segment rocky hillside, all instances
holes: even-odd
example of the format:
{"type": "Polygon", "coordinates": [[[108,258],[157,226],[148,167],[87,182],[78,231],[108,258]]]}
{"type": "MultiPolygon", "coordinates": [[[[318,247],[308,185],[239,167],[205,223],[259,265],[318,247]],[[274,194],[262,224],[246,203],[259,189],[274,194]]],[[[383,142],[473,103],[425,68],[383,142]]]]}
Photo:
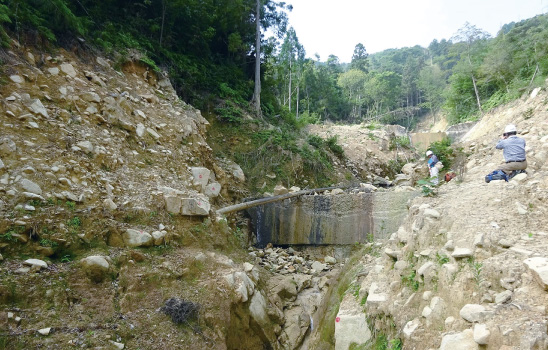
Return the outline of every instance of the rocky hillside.
{"type": "Polygon", "coordinates": [[[536,90],[529,96],[485,115],[465,137],[461,145],[468,157],[462,181],[452,181],[440,187],[435,197],[418,197],[409,206],[409,214],[404,224],[385,243],[373,245],[377,258],[366,257],[356,268],[354,284],[359,286],[359,293],[347,293],[339,311],[336,327],[337,349],[346,349],[351,342],[366,343],[373,333],[387,344],[405,349],[506,349],[548,349],[547,320],[548,282],[548,161],[548,93],[536,90]],[[507,123],[516,123],[520,135],[527,141],[528,174],[520,174],[509,182],[499,181],[485,183],[484,177],[503,161],[502,152],[493,148],[507,123]]]}
{"type": "Polygon", "coordinates": [[[52,54],[22,47],[16,41],[3,58],[0,113],[0,294],[0,349],[25,348],[63,349],[82,348],[207,349],[299,349],[304,342],[312,323],[312,317],[337,278],[346,254],[337,253],[337,248],[303,251],[275,248],[247,251],[247,231],[214,216],[215,209],[235,201],[245,190],[245,176],[240,167],[228,159],[215,158],[205,138],[208,124],[199,111],[181,101],[176,95],[168,79],[140,61],[138,55],[114,62],[102,57],[59,50],[52,54]]]}
{"type": "Polygon", "coordinates": [[[409,136],[405,128],[397,125],[383,125],[372,123],[368,124],[344,125],[325,124],[321,125],[312,124],[307,127],[308,132],[326,139],[336,137],[344,150],[345,159],[337,165],[341,168],[349,169],[354,176],[367,182],[379,184],[379,177],[391,178],[400,171],[402,165],[416,158],[416,152],[410,147],[409,136]]]}

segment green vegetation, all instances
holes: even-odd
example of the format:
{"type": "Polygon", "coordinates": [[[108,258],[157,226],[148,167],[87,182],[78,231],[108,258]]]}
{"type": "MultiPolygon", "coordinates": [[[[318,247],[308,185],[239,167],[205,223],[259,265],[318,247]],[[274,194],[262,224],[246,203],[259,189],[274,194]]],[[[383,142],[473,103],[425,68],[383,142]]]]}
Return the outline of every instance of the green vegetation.
{"type": "Polygon", "coordinates": [[[436,259],[437,263],[441,266],[447,263],[449,263],[450,260],[449,259],[445,254],[442,254],[436,253],[436,259]]]}
{"type": "Polygon", "coordinates": [[[75,202],[70,201],[66,201],[65,204],[69,210],[74,211],[76,205],[75,202]]]}
{"type": "Polygon", "coordinates": [[[435,186],[437,186],[429,179],[421,179],[417,181],[417,186],[418,184],[421,188],[421,193],[425,196],[427,197],[434,196],[437,194],[435,186]]]}
{"type": "MultiPolygon", "coordinates": [[[[367,319],[368,325],[372,332],[372,338],[363,349],[383,350],[401,350],[403,345],[401,339],[396,337],[389,339],[398,334],[395,323],[391,317],[383,313],[372,316],[367,319]]],[[[362,349],[361,347],[356,347],[356,349],[362,349]]]]}
{"type": "MultiPolygon", "coordinates": [[[[0,1],[0,42],[5,46],[11,45],[8,35],[22,42],[35,42],[38,34],[45,46],[52,44],[73,47],[80,37],[85,39],[85,48],[98,49],[115,60],[115,69],[125,69],[129,58],[152,72],[168,71],[172,84],[181,98],[201,109],[213,125],[208,142],[218,157],[232,159],[242,166],[252,193],[270,191],[278,183],[303,187],[323,187],[339,181],[332,163],[345,154],[336,137],[325,139],[304,136],[303,126],[321,121],[365,122],[371,139],[378,139],[373,132],[382,123],[395,123],[410,127],[416,124],[418,118],[428,113],[436,114],[444,110],[453,123],[476,118],[488,110],[522,95],[542,83],[548,74],[548,14],[505,25],[494,39],[473,25],[466,24],[453,39],[433,40],[427,48],[418,46],[387,50],[369,55],[363,43],[356,44],[350,64],[341,63],[336,56],[308,58],[295,30],[288,26],[286,11],[292,6],[271,0],[261,1],[260,21],[262,34],[273,28],[278,37],[261,39],[261,113],[250,113],[254,93],[256,16],[254,0],[231,1],[227,0],[134,1],[122,4],[109,1],[28,0],[30,1],[0,1]]],[[[448,170],[456,154],[445,140],[430,146],[448,170]]],[[[409,139],[401,136],[390,139],[389,149],[410,148],[409,139]]],[[[386,167],[384,175],[393,175],[401,170],[402,161],[394,160],[386,167]]],[[[434,195],[434,190],[427,184],[423,184],[424,195],[434,195]]],[[[152,160],[145,156],[142,167],[154,165],[152,160]]],[[[66,201],[66,208],[75,210],[76,203],[66,201]]],[[[348,172],[342,175],[350,183],[354,176],[348,172]]],[[[522,115],[526,120],[533,115],[529,109],[522,115]]],[[[461,180],[464,166],[456,169],[461,180]]],[[[136,220],[134,216],[124,218],[125,223],[136,220]]]]}
{"type": "Polygon", "coordinates": [[[405,149],[410,149],[411,147],[411,141],[409,137],[407,136],[403,136],[399,137],[394,137],[390,139],[389,149],[392,150],[404,148],[405,149]]]}
{"type": "Polygon", "coordinates": [[[403,285],[409,287],[415,292],[419,289],[420,285],[420,281],[418,281],[416,277],[416,273],[412,265],[411,269],[409,273],[401,276],[401,280],[403,285]]]}
{"type": "MultiPolygon", "coordinates": [[[[343,63],[335,56],[309,58],[294,29],[288,26],[286,10],[291,10],[291,5],[270,0],[261,2],[260,22],[262,34],[269,28],[278,36],[261,39],[261,111],[264,116],[309,123],[321,120],[363,121],[378,123],[396,123],[411,127],[420,116],[445,110],[453,123],[477,118],[490,109],[517,98],[545,81],[548,74],[548,15],[541,15],[516,23],[506,23],[494,38],[479,28],[467,22],[453,38],[432,41],[427,48],[417,46],[386,50],[370,55],[362,43],[355,45],[351,63],[343,63]]],[[[116,58],[115,68],[122,69],[129,56],[155,72],[168,71],[174,87],[183,99],[204,110],[213,111],[224,121],[238,124],[244,120],[254,93],[254,77],[256,21],[255,0],[230,1],[224,0],[137,1],[122,3],[107,1],[29,0],[25,1],[1,1],[0,6],[0,43],[6,47],[10,45],[9,36],[34,42],[37,35],[47,42],[70,46],[79,37],[86,39],[86,45],[97,47],[116,58]]],[[[531,114],[525,111],[524,118],[529,118],[531,114]]]]}
{"type": "Polygon", "coordinates": [[[208,143],[217,157],[233,159],[239,164],[246,175],[248,185],[252,192],[262,192],[272,190],[276,184],[280,183],[305,187],[327,187],[336,180],[333,164],[333,160],[344,155],[342,147],[337,144],[337,139],[333,137],[325,140],[318,136],[307,136],[301,131],[299,122],[289,116],[285,119],[264,117],[273,127],[267,129],[263,123],[253,120],[243,120],[237,124],[219,120],[213,120],[210,129],[208,143]],[[269,175],[274,174],[275,178],[269,175]]]}
{"type": "Polygon", "coordinates": [[[431,143],[428,148],[430,150],[437,156],[439,161],[444,165],[444,169],[448,169],[451,168],[455,155],[455,151],[451,146],[451,140],[448,138],[444,138],[443,140],[431,143]]]}
{"type": "Polygon", "coordinates": [[[476,260],[472,257],[467,260],[467,264],[468,264],[473,274],[475,281],[478,286],[483,280],[481,274],[483,268],[483,264],[479,262],[475,261],[476,260]]]}
{"type": "Polygon", "coordinates": [[[2,234],[0,234],[0,240],[10,242],[15,241],[15,237],[13,235],[22,233],[25,229],[25,227],[23,226],[11,226],[7,231],[2,234]]]}

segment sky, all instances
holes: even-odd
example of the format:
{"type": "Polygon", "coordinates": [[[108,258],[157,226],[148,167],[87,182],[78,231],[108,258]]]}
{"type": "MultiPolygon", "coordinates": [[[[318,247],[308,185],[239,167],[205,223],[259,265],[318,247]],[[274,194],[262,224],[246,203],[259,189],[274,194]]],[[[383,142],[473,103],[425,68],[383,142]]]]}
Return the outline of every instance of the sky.
{"type": "Polygon", "coordinates": [[[515,22],[548,12],[548,0],[285,0],[294,7],[288,15],[290,24],[295,30],[300,42],[305,48],[307,57],[313,58],[316,53],[320,55],[320,60],[325,62],[330,54],[338,56],[341,62],[350,62],[355,45],[361,42],[370,54],[393,48],[411,47],[417,45],[426,47],[434,40],[449,39],[467,22],[495,36],[499,29],[506,23],[515,22]]]}

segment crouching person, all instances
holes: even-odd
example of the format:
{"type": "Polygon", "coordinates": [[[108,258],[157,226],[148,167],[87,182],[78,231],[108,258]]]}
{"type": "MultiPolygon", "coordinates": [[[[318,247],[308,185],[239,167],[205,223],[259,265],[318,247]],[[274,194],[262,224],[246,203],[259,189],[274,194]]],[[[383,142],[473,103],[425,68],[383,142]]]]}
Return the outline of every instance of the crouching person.
{"type": "Polygon", "coordinates": [[[527,168],[526,154],[525,149],[526,143],[524,139],[516,136],[517,132],[516,125],[510,124],[505,127],[504,132],[496,145],[496,149],[502,149],[505,162],[497,168],[501,170],[510,178],[523,171],[527,168]]]}

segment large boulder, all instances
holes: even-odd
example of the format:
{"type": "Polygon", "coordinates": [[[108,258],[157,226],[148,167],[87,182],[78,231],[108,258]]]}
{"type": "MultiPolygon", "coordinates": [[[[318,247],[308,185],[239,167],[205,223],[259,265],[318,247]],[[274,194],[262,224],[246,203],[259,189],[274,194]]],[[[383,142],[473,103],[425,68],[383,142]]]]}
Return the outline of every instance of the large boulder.
{"type": "Polygon", "coordinates": [[[193,178],[193,184],[198,190],[203,191],[204,191],[207,184],[209,180],[210,173],[211,173],[209,169],[202,167],[192,167],[191,170],[193,178]]]}
{"type": "Polygon", "coordinates": [[[98,283],[104,280],[108,273],[110,268],[109,262],[110,258],[102,256],[89,256],[84,258],[80,261],[81,265],[85,272],[88,277],[93,281],[98,283]]]}
{"type": "Polygon", "coordinates": [[[128,229],[124,233],[122,237],[125,245],[129,247],[151,246],[154,241],[153,237],[147,232],[142,230],[128,229]]]}
{"type": "Polygon", "coordinates": [[[472,329],[467,329],[460,333],[452,334],[445,335],[442,340],[439,350],[476,350],[480,348],[474,339],[474,335],[472,329]]]}
{"type": "Polygon", "coordinates": [[[392,183],[395,186],[412,186],[412,180],[411,176],[404,174],[397,174],[395,178],[392,183]]]}
{"type": "Polygon", "coordinates": [[[467,321],[472,323],[475,322],[479,322],[482,320],[486,310],[484,306],[477,304],[466,304],[460,311],[459,313],[462,318],[467,321]]]}
{"type": "Polygon", "coordinates": [[[194,198],[182,198],[181,211],[181,215],[196,216],[205,216],[209,215],[210,208],[210,204],[208,198],[201,196],[194,198]]]}
{"type": "Polygon", "coordinates": [[[335,350],[348,350],[351,344],[363,345],[371,339],[371,331],[369,330],[363,308],[352,294],[346,294],[342,301],[337,315],[335,321],[335,350]]]}
{"type": "Polygon", "coordinates": [[[77,73],[73,66],[69,63],[65,63],[60,65],[60,70],[67,75],[73,78],[76,77],[77,73]]]}
{"type": "Polygon", "coordinates": [[[45,261],[38,259],[28,259],[24,261],[25,266],[26,265],[31,266],[32,269],[37,270],[38,270],[49,267],[48,266],[48,265],[45,261]]]}
{"type": "Polygon", "coordinates": [[[255,286],[252,280],[242,271],[238,271],[227,275],[226,274],[224,278],[228,285],[235,293],[236,301],[244,303],[248,301],[250,296],[254,294],[255,290],[255,286]]]}
{"type": "Polygon", "coordinates": [[[302,342],[309,328],[311,323],[309,314],[307,314],[301,306],[297,306],[285,311],[285,318],[284,331],[286,336],[287,342],[289,349],[299,349],[302,342]]]}
{"type": "Polygon", "coordinates": [[[532,257],[534,258],[529,258],[524,261],[525,266],[531,271],[535,279],[542,288],[548,290],[548,258],[544,257],[532,257]]]}

